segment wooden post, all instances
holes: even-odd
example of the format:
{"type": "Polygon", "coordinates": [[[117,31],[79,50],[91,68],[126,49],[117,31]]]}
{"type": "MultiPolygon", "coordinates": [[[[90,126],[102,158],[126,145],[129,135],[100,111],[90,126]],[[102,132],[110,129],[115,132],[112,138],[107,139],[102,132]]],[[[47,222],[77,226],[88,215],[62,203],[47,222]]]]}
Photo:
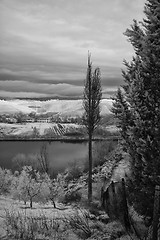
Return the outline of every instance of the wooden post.
{"type": "Polygon", "coordinates": [[[111,184],[112,189],[113,199],[113,209],[112,207],[114,217],[118,217],[117,204],[117,199],[115,191],[115,186],[113,180],[111,184]]]}
{"type": "Polygon", "coordinates": [[[159,214],[159,208],[160,200],[159,202],[160,198],[159,200],[160,194],[160,186],[157,185],[155,188],[154,204],[153,215],[153,227],[152,240],[157,240],[158,238],[158,230],[159,214]]]}
{"type": "Polygon", "coordinates": [[[127,203],[126,190],[125,185],[125,181],[123,177],[122,180],[122,192],[123,204],[124,212],[123,219],[126,229],[131,229],[131,227],[129,219],[128,207],[127,203]]]}

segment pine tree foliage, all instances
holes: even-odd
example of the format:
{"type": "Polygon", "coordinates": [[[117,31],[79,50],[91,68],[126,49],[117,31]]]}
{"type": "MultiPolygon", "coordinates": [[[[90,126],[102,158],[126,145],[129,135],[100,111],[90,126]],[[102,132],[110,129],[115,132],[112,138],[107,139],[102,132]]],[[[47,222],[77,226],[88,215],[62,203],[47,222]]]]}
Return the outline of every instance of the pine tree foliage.
{"type": "Polygon", "coordinates": [[[118,126],[120,129],[121,135],[130,154],[132,161],[134,196],[134,201],[135,205],[140,212],[145,215],[152,216],[153,206],[154,189],[155,185],[160,185],[160,0],[147,0],[144,8],[145,18],[140,24],[134,19],[131,29],[127,29],[125,33],[134,48],[135,54],[130,63],[124,61],[125,68],[122,72],[125,84],[122,87],[122,89],[118,89],[115,99],[112,111],[119,120],[118,126]]]}

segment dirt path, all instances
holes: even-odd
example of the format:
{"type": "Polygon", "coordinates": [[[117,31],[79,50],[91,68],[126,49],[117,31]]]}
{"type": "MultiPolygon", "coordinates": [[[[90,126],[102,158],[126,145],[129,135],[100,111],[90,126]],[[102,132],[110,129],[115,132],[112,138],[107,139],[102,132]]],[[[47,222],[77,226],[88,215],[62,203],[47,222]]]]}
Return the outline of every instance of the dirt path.
{"type": "Polygon", "coordinates": [[[111,180],[112,181],[116,182],[122,180],[120,179],[125,178],[126,174],[129,175],[130,171],[130,163],[128,157],[124,157],[122,161],[120,161],[113,171],[112,175],[111,180]]]}

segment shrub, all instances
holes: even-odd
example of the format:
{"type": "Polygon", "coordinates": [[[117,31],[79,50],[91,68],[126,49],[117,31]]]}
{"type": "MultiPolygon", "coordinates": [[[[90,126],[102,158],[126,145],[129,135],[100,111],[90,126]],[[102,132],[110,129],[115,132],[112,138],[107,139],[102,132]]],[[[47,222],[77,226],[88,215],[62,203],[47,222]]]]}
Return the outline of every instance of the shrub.
{"type": "Polygon", "coordinates": [[[95,142],[94,146],[93,147],[93,159],[94,167],[98,166],[99,165],[101,166],[105,162],[108,155],[116,148],[117,144],[116,142],[112,141],[101,141],[99,142],[95,142]]]}
{"type": "Polygon", "coordinates": [[[98,201],[95,200],[93,201],[92,202],[89,206],[89,211],[90,213],[96,215],[94,216],[99,216],[99,214],[102,209],[100,201],[96,200],[98,201]]]}
{"type": "Polygon", "coordinates": [[[11,184],[13,177],[11,171],[6,169],[2,169],[0,166],[0,194],[4,194],[9,193],[11,184]]]}
{"type": "Polygon", "coordinates": [[[92,234],[92,231],[89,224],[89,213],[86,211],[81,210],[79,209],[80,210],[77,209],[76,213],[74,215],[70,216],[68,220],[69,220],[69,223],[75,233],[80,237],[84,239],[85,239],[89,238],[92,234]]]}
{"type": "Polygon", "coordinates": [[[66,169],[65,174],[65,181],[69,182],[70,181],[78,179],[82,174],[82,170],[77,164],[75,160],[74,162],[70,163],[70,166],[66,169]]]}
{"type": "Polygon", "coordinates": [[[22,215],[21,216],[20,212],[8,211],[6,209],[6,213],[5,224],[7,228],[7,235],[11,237],[15,237],[17,240],[20,239],[28,240],[29,239],[36,239],[35,233],[37,229],[37,224],[36,226],[34,222],[33,224],[33,220],[32,218],[28,219],[22,215]]]}
{"type": "Polygon", "coordinates": [[[40,133],[38,128],[34,127],[33,126],[32,137],[34,138],[36,138],[40,137],[40,133]]]}
{"type": "Polygon", "coordinates": [[[63,228],[62,226],[62,219],[60,220],[53,216],[49,218],[48,218],[43,214],[38,217],[28,216],[27,216],[25,212],[10,211],[6,210],[5,224],[7,229],[7,233],[8,237],[12,238],[12,237],[18,240],[28,240],[33,239],[31,240],[42,239],[48,239],[49,236],[53,239],[57,239],[62,240],[66,239],[66,232],[67,226],[64,221],[63,228]]]}
{"type": "MultiPolygon", "coordinates": [[[[101,166],[108,160],[106,160],[109,155],[112,151],[116,149],[117,145],[117,142],[110,140],[112,141],[102,141],[94,142],[93,149],[93,167],[101,166]]],[[[87,156],[84,162],[84,167],[83,171],[86,172],[88,172],[88,156],[87,156]]]]}
{"type": "Polygon", "coordinates": [[[94,135],[97,136],[97,135],[103,137],[107,137],[112,136],[112,133],[104,128],[105,127],[100,127],[96,129],[94,135]]]}
{"type": "Polygon", "coordinates": [[[26,203],[29,199],[30,203],[30,207],[31,209],[33,205],[33,201],[43,202],[43,203],[47,201],[48,197],[50,194],[49,183],[50,185],[50,180],[47,174],[40,175],[40,173],[39,172],[34,170],[31,166],[25,166],[18,177],[14,176],[12,183],[11,192],[14,198],[19,198],[17,199],[22,200],[26,203]]]}
{"type": "Polygon", "coordinates": [[[77,202],[81,200],[82,195],[79,191],[72,189],[70,189],[66,191],[64,195],[64,198],[62,199],[62,203],[66,204],[69,203],[73,202],[77,202]]]}

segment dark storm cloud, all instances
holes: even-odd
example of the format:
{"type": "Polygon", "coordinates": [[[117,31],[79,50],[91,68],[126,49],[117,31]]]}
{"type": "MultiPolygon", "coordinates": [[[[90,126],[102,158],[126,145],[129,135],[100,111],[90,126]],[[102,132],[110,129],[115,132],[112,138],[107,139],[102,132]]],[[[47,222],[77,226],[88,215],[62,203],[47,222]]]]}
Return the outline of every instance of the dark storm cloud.
{"type": "Polygon", "coordinates": [[[44,96],[56,95],[63,96],[81,96],[85,77],[86,77],[87,55],[88,49],[92,54],[93,67],[97,66],[101,68],[104,93],[108,86],[108,93],[114,91],[122,82],[121,71],[123,59],[130,60],[133,53],[132,48],[123,35],[123,33],[132,22],[133,18],[141,20],[143,16],[142,13],[144,4],[144,0],[137,0],[133,1],[125,0],[116,0],[112,1],[100,0],[83,0],[79,1],[73,0],[29,0],[25,1],[19,0],[0,0],[0,52],[0,96],[8,95],[12,92],[11,96],[20,96],[24,94],[27,96],[35,95],[44,96]]]}
{"type": "Polygon", "coordinates": [[[7,81],[0,81],[0,93],[2,90],[3,94],[5,92],[19,93],[17,92],[25,92],[25,94],[30,93],[34,93],[41,94],[39,95],[45,94],[45,96],[64,96],[62,95],[70,96],[75,95],[73,96],[78,96],[82,95],[83,88],[81,87],[83,86],[76,86],[68,84],[63,84],[65,83],[59,84],[49,84],[33,83],[25,81],[20,81],[14,80],[16,81],[11,81],[5,80],[7,81]]]}

